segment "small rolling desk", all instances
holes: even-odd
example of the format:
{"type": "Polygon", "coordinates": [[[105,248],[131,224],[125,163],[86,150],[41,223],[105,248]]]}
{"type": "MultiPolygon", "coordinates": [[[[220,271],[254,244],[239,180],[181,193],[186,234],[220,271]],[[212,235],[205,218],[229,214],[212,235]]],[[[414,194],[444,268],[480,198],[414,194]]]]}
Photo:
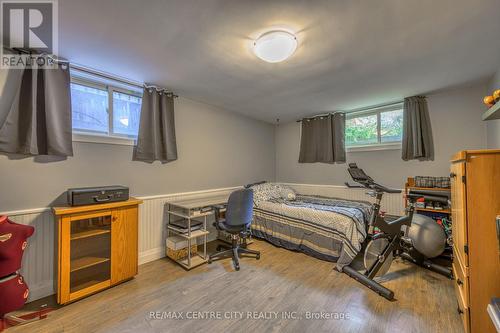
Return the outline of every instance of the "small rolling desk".
{"type": "Polygon", "coordinates": [[[179,264],[186,269],[190,269],[203,264],[208,261],[207,250],[207,236],[209,232],[207,228],[207,218],[214,213],[213,206],[226,204],[229,197],[229,193],[224,195],[207,196],[202,198],[174,200],[167,202],[168,207],[167,212],[168,216],[167,233],[167,238],[173,235],[181,236],[186,239],[188,244],[187,249],[187,257],[176,261],[179,264]],[[170,226],[171,218],[176,218],[187,221],[188,229],[188,233],[183,233],[176,230],[170,226]],[[191,246],[193,241],[198,245],[203,245],[203,255],[198,254],[192,255],[191,250],[191,246]],[[191,223],[193,220],[202,222],[203,224],[201,228],[197,230],[191,231],[191,223]],[[204,240],[201,244],[196,243],[198,238],[204,240]]]}

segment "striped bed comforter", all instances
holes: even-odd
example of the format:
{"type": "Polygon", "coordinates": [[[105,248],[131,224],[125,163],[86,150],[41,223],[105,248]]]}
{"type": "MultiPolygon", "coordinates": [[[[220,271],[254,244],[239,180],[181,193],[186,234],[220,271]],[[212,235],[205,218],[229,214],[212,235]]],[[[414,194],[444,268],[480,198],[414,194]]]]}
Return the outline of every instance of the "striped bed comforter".
{"type": "Polygon", "coordinates": [[[254,219],[252,225],[252,232],[254,236],[264,239],[275,245],[292,250],[300,251],[321,259],[336,262],[339,270],[350,263],[361,249],[362,243],[366,236],[365,226],[371,214],[371,204],[367,202],[353,201],[342,199],[315,196],[297,195],[296,200],[275,199],[260,202],[254,206],[254,219]]]}

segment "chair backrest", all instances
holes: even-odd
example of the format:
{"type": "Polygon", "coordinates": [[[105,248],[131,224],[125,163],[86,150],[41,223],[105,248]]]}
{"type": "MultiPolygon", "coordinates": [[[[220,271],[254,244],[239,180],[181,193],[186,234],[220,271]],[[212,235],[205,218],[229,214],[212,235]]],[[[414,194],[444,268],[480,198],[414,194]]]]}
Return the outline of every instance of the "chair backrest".
{"type": "Polygon", "coordinates": [[[228,200],[228,202],[225,219],[226,224],[233,226],[245,225],[249,225],[252,221],[253,213],[253,189],[243,189],[232,192],[228,200]]]}

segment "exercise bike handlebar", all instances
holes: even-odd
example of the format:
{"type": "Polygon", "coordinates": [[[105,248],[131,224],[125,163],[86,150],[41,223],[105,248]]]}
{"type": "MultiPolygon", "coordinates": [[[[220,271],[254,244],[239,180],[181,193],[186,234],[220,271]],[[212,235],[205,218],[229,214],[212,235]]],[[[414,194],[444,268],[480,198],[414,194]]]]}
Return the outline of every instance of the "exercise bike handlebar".
{"type": "Polygon", "coordinates": [[[381,191],[387,193],[399,193],[403,192],[401,190],[388,188],[382,185],[375,183],[376,182],[365,183],[362,185],[352,185],[347,182],[345,182],[345,186],[349,188],[368,188],[366,189],[381,191]]]}
{"type": "Polygon", "coordinates": [[[351,188],[366,188],[365,186],[357,185],[352,185],[347,182],[344,183],[346,187],[351,188]]]}
{"type": "Polygon", "coordinates": [[[365,188],[379,192],[392,193],[400,193],[403,191],[396,189],[392,189],[377,183],[370,177],[361,169],[357,167],[356,163],[349,163],[349,167],[348,170],[353,180],[362,186],[355,185],[351,185],[346,182],[345,185],[349,188],[365,188]]]}
{"type": "Polygon", "coordinates": [[[402,191],[403,190],[396,189],[392,189],[376,183],[373,183],[373,186],[377,189],[379,189],[384,192],[389,193],[401,193],[402,191]]]}

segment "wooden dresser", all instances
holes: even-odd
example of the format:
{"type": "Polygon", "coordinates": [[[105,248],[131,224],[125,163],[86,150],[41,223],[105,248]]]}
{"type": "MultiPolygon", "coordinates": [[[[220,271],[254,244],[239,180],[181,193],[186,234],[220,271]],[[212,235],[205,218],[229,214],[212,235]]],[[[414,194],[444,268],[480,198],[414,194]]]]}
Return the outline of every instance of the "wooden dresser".
{"type": "Polygon", "coordinates": [[[57,300],[60,305],[71,302],[127,280],[136,275],[138,268],[138,206],[142,201],[132,198],[127,201],[74,207],[57,207],[53,208],[56,219],[56,255],[57,277],[56,283],[57,300]]]}
{"type": "Polygon", "coordinates": [[[500,150],[473,150],[462,151],[453,156],[451,167],[451,188],[454,256],[453,267],[458,308],[466,332],[479,333],[496,332],[487,312],[487,306],[492,297],[500,297],[500,267],[498,241],[496,235],[496,216],[500,214],[500,150]]]}

